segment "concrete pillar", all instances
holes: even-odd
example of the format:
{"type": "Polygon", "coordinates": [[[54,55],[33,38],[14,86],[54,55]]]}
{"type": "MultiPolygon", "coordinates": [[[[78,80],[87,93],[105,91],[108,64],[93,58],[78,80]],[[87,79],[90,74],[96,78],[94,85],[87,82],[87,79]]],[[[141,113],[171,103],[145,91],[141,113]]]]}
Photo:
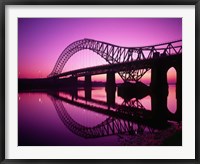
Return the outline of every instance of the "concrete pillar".
{"type": "Polygon", "coordinates": [[[107,72],[106,85],[107,88],[112,87],[116,87],[115,80],[115,73],[113,72],[109,72],[108,74],[107,72]]]}
{"type": "Polygon", "coordinates": [[[115,96],[116,88],[115,77],[115,73],[113,72],[109,72],[108,74],[107,72],[106,87],[106,91],[107,101],[108,107],[116,105],[115,104],[115,96]]]}
{"type": "Polygon", "coordinates": [[[90,87],[86,87],[85,90],[85,99],[87,100],[91,100],[92,96],[92,88],[90,87]]]}
{"type": "Polygon", "coordinates": [[[151,101],[153,117],[153,121],[155,121],[156,125],[158,122],[161,126],[165,124],[166,124],[167,118],[168,109],[167,106],[168,86],[167,77],[167,64],[166,66],[164,62],[161,62],[157,60],[156,59],[151,70],[151,101]]]}
{"type": "Polygon", "coordinates": [[[70,91],[72,97],[72,101],[74,101],[74,99],[77,99],[78,93],[78,78],[76,76],[72,76],[71,79],[71,84],[72,88],[71,86],[70,91]]]}
{"type": "Polygon", "coordinates": [[[85,78],[85,88],[90,87],[92,87],[92,84],[91,75],[86,75],[85,78]]]}
{"type": "Polygon", "coordinates": [[[87,100],[91,100],[91,97],[92,93],[91,95],[92,89],[92,84],[91,75],[86,75],[85,78],[85,89],[84,87],[85,91],[85,99],[87,100]]]}
{"type": "Polygon", "coordinates": [[[106,92],[107,102],[108,106],[115,106],[115,96],[116,88],[112,87],[114,88],[107,89],[106,92]]]}
{"type": "Polygon", "coordinates": [[[78,84],[78,78],[76,76],[72,76],[71,79],[71,84],[72,88],[77,88],[78,84]]]}
{"type": "Polygon", "coordinates": [[[79,89],[75,88],[70,91],[70,92],[72,99],[73,102],[75,98],[76,100],[78,97],[78,90],[79,89]]]}

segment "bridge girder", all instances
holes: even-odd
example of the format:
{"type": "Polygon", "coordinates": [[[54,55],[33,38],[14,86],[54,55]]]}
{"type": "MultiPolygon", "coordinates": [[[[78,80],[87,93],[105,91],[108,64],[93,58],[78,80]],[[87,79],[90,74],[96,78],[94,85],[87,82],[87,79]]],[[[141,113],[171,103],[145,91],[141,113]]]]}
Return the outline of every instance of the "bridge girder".
{"type": "MultiPolygon", "coordinates": [[[[110,64],[114,64],[118,63],[129,62],[139,60],[151,59],[157,57],[167,56],[174,55],[182,53],[182,45],[181,40],[156,45],[141,47],[123,47],[104,42],[91,39],[84,39],[76,41],[75,41],[65,48],[59,57],[51,73],[48,77],[52,77],[61,73],[64,67],[67,62],[73,55],[79,51],[86,49],[88,49],[98,54],[110,64]],[[153,55],[157,53],[157,56],[153,55]]],[[[150,68],[147,68],[143,69],[134,69],[126,71],[122,71],[118,72],[121,78],[125,81],[138,81],[149,69],[150,68]]]]}

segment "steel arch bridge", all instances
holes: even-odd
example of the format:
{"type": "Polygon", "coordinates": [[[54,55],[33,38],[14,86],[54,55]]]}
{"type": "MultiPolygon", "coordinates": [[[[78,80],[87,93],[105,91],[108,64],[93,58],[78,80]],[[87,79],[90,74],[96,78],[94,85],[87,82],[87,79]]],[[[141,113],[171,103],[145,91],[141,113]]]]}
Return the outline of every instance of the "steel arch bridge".
{"type": "MultiPolygon", "coordinates": [[[[76,53],[82,50],[87,49],[88,49],[94,52],[100,56],[104,59],[110,64],[114,64],[126,62],[130,62],[140,60],[145,60],[162,57],[165,56],[176,55],[180,55],[182,52],[182,40],[178,40],[166,43],[159,44],[155,45],[140,47],[123,47],[108,43],[96,40],[90,39],[82,39],[72,43],[64,49],[57,60],[55,65],[52,71],[48,76],[49,77],[53,77],[60,74],[68,60],[76,53]]],[[[130,81],[134,80],[137,81],[151,68],[146,68],[144,69],[135,69],[127,71],[119,71],[119,74],[121,78],[125,81],[130,81]]]]}

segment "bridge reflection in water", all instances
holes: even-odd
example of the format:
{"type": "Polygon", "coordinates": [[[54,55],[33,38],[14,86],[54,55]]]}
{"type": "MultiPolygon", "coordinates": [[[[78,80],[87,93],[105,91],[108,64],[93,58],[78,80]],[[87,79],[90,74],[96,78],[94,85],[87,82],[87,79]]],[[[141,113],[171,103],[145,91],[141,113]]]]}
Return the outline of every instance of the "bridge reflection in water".
{"type": "Polygon", "coordinates": [[[180,122],[181,115],[178,108],[176,111],[173,115],[168,109],[166,113],[163,109],[167,109],[167,102],[161,106],[156,106],[153,104],[158,104],[158,102],[163,100],[156,97],[155,98],[153,93],[151,96],[151,103],[152,101],[151,109],[146,109],[142,104],[139,99],[135,98],[124,99],[121,104],[115,103],[115,90],[112,89],[106,92],[107,101],[105,102],[100,100],[96,100],[91,98],[91,90],[85,89],[85,97],[81,96],[78,96],[77,92],[71,91],[71,99],[68,92],[58,92],[50,93],[51,99],[60,118],[67,128],[71,130],[74,133],[82,137],[89,138],[94,138],[101,137],[109,135],[119,134],[128,132],[134,134],[141,134],[144,130],[145,127],[147,127],[151,133],[156,129],[160,129],[167,128],[168,124],[168,120],[173,121],[180,122]],[[65,102],[84,109],[89,110],[109,116],[109,118],[104,121],[96,126],[88,128],[76,123],[70,116],[62,103],[65,102]]]}
{"type": "MultiPolygon", "coordinates": [[[[89,140],[94,140],[100,138],[103,140],[110,136],[117,136],[119,140],[114,143],[111,142],[111,145],[120,145],[122,141],[123,136],[129,136],[141,138],[140,144],[144,146],[148,139],[143,140],[142,137],[149,135],[153,135],[162,134],[162,132],[173,127],[181,123],[181,122],[178,110],[174,108],[174,112],[173,113],[168,110],[168,113],[162,114],[157,110],[153,109],[155,107],[150,103],[159,100],[154,98],[152,94],[144,98],[139,99],[137,98],[122,98],[117,95],[117,91],[113,90],[112,89],[112,93],[106,92],[106,88],[100,87],[102,88],[91,88],[91,90],[84,88],[82,90],[72,91],[67,90],[57,91],[53,91],[46,93],[51,101],[55,109],[60,120],[66,129],[70,130],[72,134],[80,137],[81,138],[85,138],[84,143],[79,143],[81,141],[77,141],[80,145],[92,145],[89,140]],[[94,123],[89,123],[86,125],[82,124],[80,120],[76,117],[75,119],[72,113],[72,117],[70,113],[73,112],[80,117],[86,117],[89,121],[94,119],[83,115],[76,111],[77,108],[80,111],[90,111],[106,118],[93,126],[94,123]],[[99,93],[103,93],[103,95],[94,96],[99,93]],[[145,101],[149,101],[146,104],[145,101]],[[103,99],[98,97],[103,97],[103,99]]],[[[22,127],[19,133],[19,145],[30,145],[21,140],[22,138],[26,138],[26,135],[22,131],[26,129],[22,127]]],[[[19,119],[19,126],[22,126],[23,118],[19,119]]],[[[22,93],[18,95],[27,95],[27,94],[31,95],[31,93],[22,93]]],[[[154,141],[154,145],[163,144],[155,141],[154,141]]],[[[19,113],[19,116],[26,114],[25,112],[19,113]]],[[[93,145],[105,145],[101,144],[97,142],[93,145]]],[[[20,96],[21,101],[20,99],[19,103],[21,103],[23,96],[20,96]]],[[[68,140],[68,135],[66,135],[64,139],[68,140]]],[[[44,109],[40,109],[42,114],[44,109]]],[[[39,128],[40,133],[43,128],[39,128]]],[[[138,144],[133,142],[131,145],[138,144]]],[[[51,108],[49,103],[47,107],[51,108]]],[[[51,118],[42,118],[45,120],[51,118]]],[[[41,145],[40,141],[37,145],[41,145]]],[[[108,142],[104,144],[110,145],[108,142]]],[[[51,146],[51,143],[46,144],[51,146]]],[[[60,144],[65,146],[65,143],[60,144]]],[[[161,136],[158,140],[162,139],[161,136]]],[[[165,104],[165,105],[167,109],[167,104],[165,104]]],[[[61,130],[65,131],[64,129],[61,130]]]]}

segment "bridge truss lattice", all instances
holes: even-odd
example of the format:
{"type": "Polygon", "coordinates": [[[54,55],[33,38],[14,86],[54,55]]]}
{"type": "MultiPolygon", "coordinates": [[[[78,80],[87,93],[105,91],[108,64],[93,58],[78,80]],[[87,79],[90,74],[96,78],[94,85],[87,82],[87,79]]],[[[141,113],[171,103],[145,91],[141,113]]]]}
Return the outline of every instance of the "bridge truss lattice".
{"type": "MultiPolygon", "coordinates": [[[[83,40],[79,40],[72,43],[64,49],[57,60],[55,65],[52,71],[49,75],[48,77],[52,77],[57,75],[61,73],[65,65],[70,58],[76,53],[82,50],[87,49],[88,49],[94,52],[99,55],[104,59],[110,64],[114,64],[118,63],[129,62],[140,60],[145,60],[162,57],[174,55],[178,55],[182,53],[182,40],[179,40],[171,42],[154,45],[141,47],[123,47],[104,42],[91,39],[81,39],[83,40]]],[[[137,81],[151,68],[146,68],[144,69],[134,69],[126,71],[122,71],[118,72],[121,78],[125,81],[137,81]]]]}

